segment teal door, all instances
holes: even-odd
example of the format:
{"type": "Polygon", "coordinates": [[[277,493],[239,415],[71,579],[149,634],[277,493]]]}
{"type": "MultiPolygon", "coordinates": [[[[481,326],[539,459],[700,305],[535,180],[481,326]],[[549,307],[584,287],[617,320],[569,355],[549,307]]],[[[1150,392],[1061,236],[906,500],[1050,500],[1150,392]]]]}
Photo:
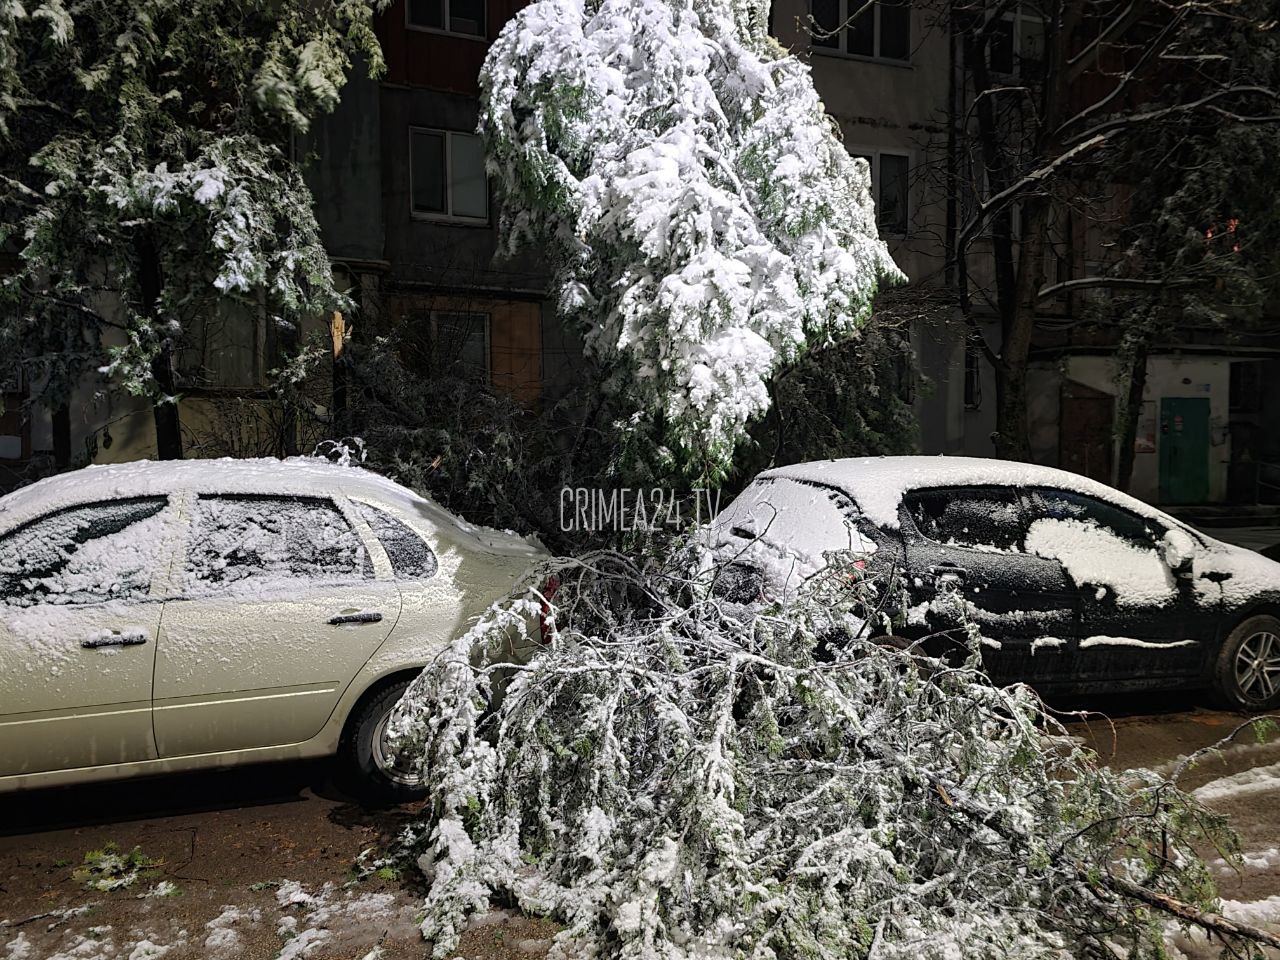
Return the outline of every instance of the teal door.
{"type": "Polygon", "coordinates": [[[1209,490],[1208,466],[1210,439],[1209,427],[1210,403],[1208,398],[1168,398],[1161,399],[1160,413],[1159,460],[1159,489],[1161,503],[1184,504],[1205,502],[1208,498],[1209,490]]]}

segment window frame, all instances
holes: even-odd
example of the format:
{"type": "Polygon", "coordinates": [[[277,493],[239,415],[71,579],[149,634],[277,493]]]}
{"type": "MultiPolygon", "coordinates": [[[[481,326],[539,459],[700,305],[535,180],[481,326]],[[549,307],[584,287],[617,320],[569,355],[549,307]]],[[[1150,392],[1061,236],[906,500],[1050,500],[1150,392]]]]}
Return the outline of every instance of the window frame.
{"type": "Polygon", "coordinates": [[[910,182],[915,156],[914,151],[895,148],[886,148],[850,145],[845,148],[851,156],[868,159],[870,168],[871,193],[874,206],[877,230],[882,237],[908,238],[912,235],[913,193],[910,182]],[[880,191],[883,180],[880,167],[882,155],[906,159],[905,229],[886,228],[880,223],[881,204],[880,191]]]}
{"type": "Polygon", "coordinates": [[[1000,69],[993,62],[993,52],[994,32],[986,50],[987,64],[991,73],[996,77],[1017,79],[1023,76],[1022,64],[1028,59],[1022,56],[1025,24],[1039,24],[1042,39],[1041,48],[1041,60],[1032,62],[1043,62],[1043,46],[1044,18],[1028,11],[1024,2],[1015,3],[1014,9],[1004,14],[999,18],[999,22],[1011,24],[1011,61],[1009,70],[1000,69]]]}
{"type": "Polygon", "coordinates": [[[443,15],[442,20],[446,26],[442,28],[431,27],[413,23],[410,18],[412,5],[410,0],[405,0],[404,9],[404,25],[406,30],[488,43],[489,14],[486,1],[481,3],[484,18],[479,35],[450,30],[447,25],[451,22],[450,8],[452,0],[440,0],[442,7],[443,15]]]}
{"type": "Polygon", "coordinates": [[[492,207],[488,177],[485,173],[485,216],[481,218],[453,214],[452,149],[452,139],[456,135],[481,139],[478,134],[458,130],[410,124],[408,130],[409,161],[408,165],[410,212],[411,219],[421,221],[440,222],[479,227],[489,227],[492,221],[492,207]],[[414,200],[415,194],[413,175],[414,167],[414,141],[417,134],[435,134],[443,137],[443,152],[444,198],[447,212],[417,210],[414,200]]]}
{"type": "MultiPolygon", "coordinates": [[[[829,56],[908,69],[914,69],[914,45],[915,33],[912,15],[914,8],[909,0],[902,0],[908,11],[907,59],[900,59],[881,55],[882,42],[881,27],[881,10],[882,0],[837,0],[839,6],[837,31],[834,35],[839,41],[837,46],[833,47],[811,42],[811,52],[829,56]],[[872,19],[873,53],[869,55],[849,52],[845,38],[851,21],[849,11],[850,5],[855,5],[855,11],[868,3],[872,4],[872,19]]],[[[813,4],[810,0],[809,7],[810,20],[816,26],[817,22],[813,18],[813,4]]]]}

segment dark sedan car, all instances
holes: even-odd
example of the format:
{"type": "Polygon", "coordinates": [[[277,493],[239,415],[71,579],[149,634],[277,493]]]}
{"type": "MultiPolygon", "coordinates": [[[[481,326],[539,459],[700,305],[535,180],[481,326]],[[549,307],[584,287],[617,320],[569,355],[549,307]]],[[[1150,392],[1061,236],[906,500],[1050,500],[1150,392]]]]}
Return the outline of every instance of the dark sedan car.
{"type": "Polygon", "coordinates": [[[1045,692],[1212,687],[1226,703],[1245,710],[1265,710],[1280,704],[1280,565],[1251,551],[1218,542],[1150,506],[1099,483],[1068,472],[1026,464],[952,457],[890,457],[820,461],[763,472],[708,528],[712,545],[733,552],[763,590],[799,580],[822,565],[824,552],[847,549],[864,554],[868,574],[900,585],[908,600],[896,614],[895,634],[927,639],[931,650],[954,643],[965,623],[978,625],[986,668],[996,682],[1026,681],[1045,692]]]}

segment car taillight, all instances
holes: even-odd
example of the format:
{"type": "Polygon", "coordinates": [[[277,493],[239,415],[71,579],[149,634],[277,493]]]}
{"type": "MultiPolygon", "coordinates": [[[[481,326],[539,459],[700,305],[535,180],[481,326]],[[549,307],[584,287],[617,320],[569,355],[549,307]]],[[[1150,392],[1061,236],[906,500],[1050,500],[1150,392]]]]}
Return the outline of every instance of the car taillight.
{"type": "Polygon", "coordinates": [[[543,586],[541,593],[544,599],[541,603],[541,611],[539,617],[539,623],[541,639],[544,644],[548,643],[550,639],[550,629],[546,618],[550,611],[550,602],[558,589],[560,582],[557,576],[551,575],[543,586]]]}

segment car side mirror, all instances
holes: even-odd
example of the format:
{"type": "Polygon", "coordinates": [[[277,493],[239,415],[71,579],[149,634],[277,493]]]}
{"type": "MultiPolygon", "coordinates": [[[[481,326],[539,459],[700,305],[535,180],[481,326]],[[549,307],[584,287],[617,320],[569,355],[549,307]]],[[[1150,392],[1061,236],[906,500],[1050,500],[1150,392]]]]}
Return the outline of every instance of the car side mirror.
{"type": "Polygon", "coordinates": [[[1174,574],[1181,576],[1191,572],[1196,553],[1196,545],[1191,536],[1181,529],[1174,528],[1167,531],[1161,541],[1161,550],[1164,561],[1174,574]]]}

